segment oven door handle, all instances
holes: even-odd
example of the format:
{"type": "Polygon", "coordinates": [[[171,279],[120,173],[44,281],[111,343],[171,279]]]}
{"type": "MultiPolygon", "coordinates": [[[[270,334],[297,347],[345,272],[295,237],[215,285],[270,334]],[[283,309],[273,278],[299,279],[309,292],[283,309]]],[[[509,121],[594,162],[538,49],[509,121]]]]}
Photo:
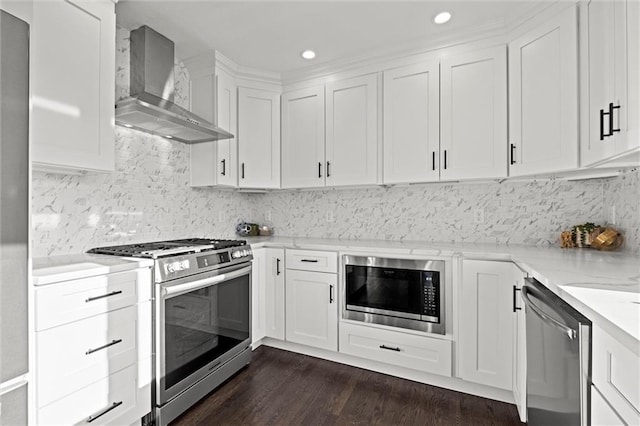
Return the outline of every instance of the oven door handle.
{"type": "Polygon", "coordinates": [[[251,270],[251,265],[243,268],[211,277],[190,282],[183,284],[168,286],[162,288],[162,295],[167,298],[173,297],[193,291],[208,287],[229,280],[248,274],[251,270]]]}

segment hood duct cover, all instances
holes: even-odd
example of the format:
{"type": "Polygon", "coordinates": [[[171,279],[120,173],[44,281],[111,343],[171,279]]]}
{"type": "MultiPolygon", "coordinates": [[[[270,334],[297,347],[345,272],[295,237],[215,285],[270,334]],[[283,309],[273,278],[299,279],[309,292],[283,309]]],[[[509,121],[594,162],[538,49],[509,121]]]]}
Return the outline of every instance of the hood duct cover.
{"type": "Polygon", "coordinates": [[[196,143],[233,138],[232,134],[216,126],[174,103],[174,43],[147,26],[143,26],[130,33],[130,97],[117,102],[115,113],[116,124],[186,143],[196,143]]]}

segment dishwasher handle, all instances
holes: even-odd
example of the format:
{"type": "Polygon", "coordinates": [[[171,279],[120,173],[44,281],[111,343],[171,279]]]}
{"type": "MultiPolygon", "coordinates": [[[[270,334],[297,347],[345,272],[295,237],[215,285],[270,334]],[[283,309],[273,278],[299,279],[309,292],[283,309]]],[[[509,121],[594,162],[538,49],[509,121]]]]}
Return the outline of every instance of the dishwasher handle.
{"type": "Polygon", "coordinates": [[[522,297],[524,301],[527,308],[530,309],[539,317],[545,322],[558,330],[569,337],[569,339],[574,340],[577,336],[577,331],[572,328],[568,327],[564,324],[553,318],[545,313],[537,306],[533,302],[529,296],[530,295],[534,296],[533,293],[526,284],[522,288],[522,297]]]}

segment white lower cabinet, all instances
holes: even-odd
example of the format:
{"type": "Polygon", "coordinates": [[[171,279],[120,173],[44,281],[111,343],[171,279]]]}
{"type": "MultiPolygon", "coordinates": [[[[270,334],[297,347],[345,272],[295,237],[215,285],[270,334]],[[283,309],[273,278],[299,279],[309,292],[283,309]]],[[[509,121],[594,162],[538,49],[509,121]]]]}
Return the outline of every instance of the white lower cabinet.
{"type": "Polygon", "coordinates": [[[595,386],[591,386],[591,424],[595,426],[602,425],[606,425],[610,426],[617,425],[623,425],[625,424],[613,408],[609,404],[600,393],[595,386]]]}
{"type": "Polygon", "coordinates": [[[338,347],[338,324],[337,275],[333,273],[312,272],[287,269],[286,274],[286,337],[287,341],[330,350],[337,351],[338,347]]]}
{"type": "Polygon", "coordinates": [[[98,424],[132,424],[151,411],[151,273],[147,267],[136,270],[44,285],[35,289],[35,394],[36,424],[74,424],[82,422],[94,422],[98,424]]]}
{"type": "Polygon", "coordinates": [[[265,260],[265,336],[281,340],[285,340],[285,262],[284,249],[274,248],[266,248],[265,260]]]}
{"type": "Polygon", "coordinates": [[[265,299],[266,283],[265,267],[266,259],[266,248],[253,249],[252,273],[251,306],[251,318],[252,326],[251,335],[252,347],[255,348],[260,345],[261,340],[265,337],[266,317],[265,309],[266,309],[265,299]]]}
{"type": "Polygon", "coordinates": [[[462,280],[460,284],[460,303],[458,309],[459,324],[458,357],[460,377],[465,380],[507,390],[512,390],[513,342],[514,313],[513,308],[513,283],[514,265],[510,262],[501,262],[470,260],[463,260],[462,265],[462,280]]]}
{"type": "Polygon", "coordinates": [[[526,347],[526,335],[525,312],[524,304],[521,295],[521,291],[526,274],[514,265],[513,296],[513,309],[515,317],[515,323],[513,329],[513,378],[512,389],[515,401],[521,421],[526,423],[527,419],[526,405],[527,406],[526,394],[527,370],[526,347]]]}
{"type": "Polygon", "coordinates": [[[433,338],[396,331],[387,330],[376,327],[340,322],[340,352],[385,363],[450,377],[452,373],[452,344],[451,340],[433,338]]]}
{"type": "MultiPolygon", "coordinates": [[[[601,328],[594,324],[592,331],[592,382],[613,411],[623,420],[624,424],[635,425],[640,424],[640,357],[601,328]]],[[[596,414],[608,418],[605,410],[596,410],[596,414]]],[[[595,392],[592,392],[592,406],[594,397],[595,392]]],[[[593,425],[599,424],[592,420],[593,425]]],[[[599,395],[595,395],[596,402],[599,395]]],[[[602,405],[595,406],[602,409],[602,405]]]]}

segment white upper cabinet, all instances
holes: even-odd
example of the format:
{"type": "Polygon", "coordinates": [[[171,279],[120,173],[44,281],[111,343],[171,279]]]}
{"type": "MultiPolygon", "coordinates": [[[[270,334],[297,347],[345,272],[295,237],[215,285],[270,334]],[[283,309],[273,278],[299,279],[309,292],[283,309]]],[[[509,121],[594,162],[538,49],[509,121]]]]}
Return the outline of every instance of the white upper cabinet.
{"type": "Polygon", "coordinates": [[[325,121],[324,117],[325,107],[324,85],[283,93],[282,98],[282,188],[299,188],[322,187],[325,183],[325,121]]]}
{"type": "MultiPolygon", "coordinates": [[[[185,61],[190,75],[191,112],[229,132],[235,136],[237,132],[237,90],[234,78],[228,73],[216,65],[215,53],[211,52],[185,61]]],[[[210,186],[237,187],[237,144],[235,138],[194,144],[190,144],[190,186],[210,186]]]]}
{"type": "Polygon", "coordinates": [[[378,93],[378,82],[376,73],[331,83],[326,86],[326,185],[331,186],[373,184],[377,183],[378,149],[378,93]]]}
{"type": "Polygon", "coordinates": [[[32,126],[32,159],[35,168],[87,171],[113,171],[115,167],[114,128],[115,82],[115,19],[114,4],[111,0],[99,1],[55,1],[36,1],[33,5],[33,22],[31,28],[31,54],[32,126]]]}
{"type": "Polygon", "coordinates": [[[262,188],[267,189],[280,187],[280,97],[279,93],[263,90],[240,87],[238,91],[238,135],[239,188],[262,188]]]}
{"type": "Polygon", "coordinates": [[[439,137],[439,61],[432,61],[420,64],[384,71],[383,85],[384,89],[383,104],[384,136],[383,144],[384,159],[383,180],[385,184],[435,181],[439,180],[439,160],[440,156],[439,137]]]}
{"type": "Polygon", "coordinates": [[[581,59],[582,83],[581,126],[581,147],[580,158],[582,166],[588,166],[617,156],[640,146],[638,135],[638,85],[640,38],[638,31],[640,6],[637,1],[591,1],[580,3],[581,59]]]}
{"type": "Polygon", "coordinates": [[[501,46],[493,48],[448,57],[441,62],[441,138],[440,142],[441,156],[440,178],[444,180],[476,178],[502,178],[507,176],[507,79],[506,47],[501,46]]]}
{"type": "Polygon", "coordinates": [[[510,163],[509,172],[511,176],[553,172],[576,169],[578,165],[578,116],[577,23],[576,6],[572,5],[563,11],[551,17],[523,35],[509,43],[509,123],[510,163]]]}

